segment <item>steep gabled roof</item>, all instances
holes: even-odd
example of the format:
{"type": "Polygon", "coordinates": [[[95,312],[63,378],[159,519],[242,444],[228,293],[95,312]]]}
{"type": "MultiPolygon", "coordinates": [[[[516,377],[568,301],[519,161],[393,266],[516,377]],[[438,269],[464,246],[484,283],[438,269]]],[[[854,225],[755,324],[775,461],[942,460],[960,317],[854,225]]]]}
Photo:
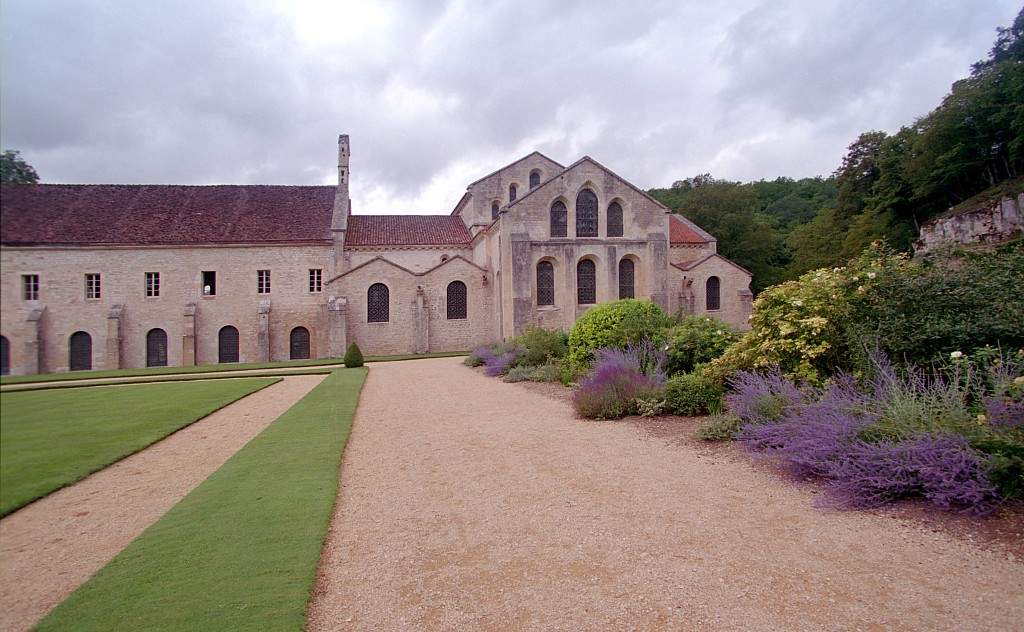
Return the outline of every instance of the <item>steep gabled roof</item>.
{"type": "Polygon", "coordinates": [[[447,215],[351,215],[348,220],[348,230],[345,241],[346,246],[398,246],[421,245],[465,245],[471,241],[470,233],[460,217],[447,215]]]}
{"type": "Polygon", "coordinates": [[[752,276],[751,272],[733,261],[717,253],[711,253],[694,260],[675,263],[671,263],[672,266],[683,271],[689,271],[712,259],[719,259],[729,264],[750,276],[752,276]]]}
{"type": "Polygon", "coordinates": [[[0,190],[0,243],[13,246],[163,245],[306,242],[331,240],[330,226],[335,190],[333,186],[214,185],[210,186],[173,185],[124,185],[4,184],[0,190]]]}
{"type": "Polygon", "coordinates": [[[534,156],[540,157],[556,165],[557,167],[562,168],[562,165],[556,161],[538,151],[534,151],[525,156],[497,169],[473,182],[466,187],[469,188],[479,183],[504,170],[514,166],[534,156]]]}
{"type": "Polygon", "coordinates": [[[674,213],[670,216],[669,231],[669,240],[670,244],[703,244],[716,241],[716,239],[691,221],[680,215],[674,213]]]}

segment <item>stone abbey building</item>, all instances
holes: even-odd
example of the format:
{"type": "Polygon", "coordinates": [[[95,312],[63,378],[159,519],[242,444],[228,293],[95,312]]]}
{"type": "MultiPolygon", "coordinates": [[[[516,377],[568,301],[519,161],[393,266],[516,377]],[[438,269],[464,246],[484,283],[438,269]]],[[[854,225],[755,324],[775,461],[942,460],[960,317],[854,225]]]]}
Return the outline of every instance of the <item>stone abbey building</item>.
{"type": "Polygon", "coordinates": [[[516,335],[528,327],[567,328],[591,305],[624,297],[648,298],[668,310],[713,315],[744,329],[751,309],[750,273],[716,253],[716,239],[588,156],[566,167],[536,151],[472,183],[449,215],[352,215],[349,137],[342,135],[338,145],[337,186],[5,185],[0,190],[0,357],[4,373],[26,374],[75,370],[339,357],[353,340],[368,354],[467,350],[479,344],[516,335]]]}

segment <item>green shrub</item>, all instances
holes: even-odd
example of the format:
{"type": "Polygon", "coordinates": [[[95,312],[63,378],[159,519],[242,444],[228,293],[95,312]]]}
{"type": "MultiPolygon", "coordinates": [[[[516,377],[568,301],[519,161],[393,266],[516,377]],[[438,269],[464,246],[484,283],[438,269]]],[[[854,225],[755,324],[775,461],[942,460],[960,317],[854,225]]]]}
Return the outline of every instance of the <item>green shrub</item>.
{"type": "Polygon", "coordinates": [[[722,407],[722,397],[724,393],[722,386],[700,372],[675,375],[669,379],[665,391],[665,400],[668,411],[675,414],[687,416],[693,416],[719,412],[722,407]]]}
{"type": "Polygon", "coordinates": [[[669,319],[659,306],[647,300],[624,299],[598,305],[588,310],[576,322],[568,337],[568,359],[578,367],[586,367],[593,359],[594,351],[603,348],[623,348],[629,344],[639,342],[645,339],[661,342],[664,338],[663,329],[668,325],[669,319]]]}
{"type": "Polygon", "coordinates": [[[533,369],[529,377],[530,381],[539,382],[558,382],[562,381],[562,375],[563,371],[560,361],[552,359],[540,366],[533,369]]]}
{"type": "Polygon", "coordinates": [[[707,441],[729,441],[734,439],[740,428],[743,422],[736,414],[726,413],[713,415],[707,418],[695,431],[695,436],[700,439],[707,441]]]}
{"type": "Polygon", "coordinates": [[[738,340],[739,336],[732,327],[717,319],[700,316],[691,315],[685,317],[677,324],[666,330],[666,335],[668,347],[666,368],[670,374],[691,372],[699,365],[707,363],[722,355],[728,347],[738,340]]]}
{"type": "Polygon", "coordinates": [[[529,381],[534,371],[534,367],[524,366],[523,365],[511,367],[502,378],[504,382],[514,383],[516,382],[529,381]]]}
{"type": "Polygon", "coordinates": [[[364,358],[358,345],[354,342],[349,345],[343,359],[345,368],[356,368],[364,366],[364,358]]]}
{"type": "Polygon", "coordinates": [[[1024,346],[1024,293],[1019,291],[1019,279],[1024,277],[1024,243],[1018,241],[994,252],[966,254],[959,258],[930,261],[911,260],[882,244],[873,244],[845,267],[812,271],[795,280],[768,288],[755,299],[750,330],[708,367],[711,375],[722,381],[740,370],[759,370],[778,365],[786,376],[818,386],[840,370],[862,375],[869,366],[868,352],[877,349],[894,358],[926,366],[955,351],[967,354],[986,345],[1014,350],[1024,346]]]}
{"type": "Polygon", "coordinates": [[[537,327],[531,327],[513,341],[516,346],[526,350],[519,360],[519,365],[534,366],[540,366],[552,359],[560,359],[566,355],[568,346],[568,335],[563,331],[552,331],[537,327]]]}

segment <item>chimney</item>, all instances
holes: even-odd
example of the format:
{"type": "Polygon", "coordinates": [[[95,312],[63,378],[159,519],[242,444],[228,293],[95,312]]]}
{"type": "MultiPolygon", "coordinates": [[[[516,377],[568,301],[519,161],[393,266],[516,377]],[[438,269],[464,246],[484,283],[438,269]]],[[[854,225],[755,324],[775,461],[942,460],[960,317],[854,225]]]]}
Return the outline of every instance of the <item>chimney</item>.
{"type": "Polygon", "coordinates": [[[350,175],[349,166],[350,152],[349,137],[346,133],[338,137],[338,181],[335,193],[331,224],[331,228],[334,245],[335,274],[341,273],[343,264],[343,252],[348,220],[351,209],[351,203],[349,195],[349,187],[350,175]]]}

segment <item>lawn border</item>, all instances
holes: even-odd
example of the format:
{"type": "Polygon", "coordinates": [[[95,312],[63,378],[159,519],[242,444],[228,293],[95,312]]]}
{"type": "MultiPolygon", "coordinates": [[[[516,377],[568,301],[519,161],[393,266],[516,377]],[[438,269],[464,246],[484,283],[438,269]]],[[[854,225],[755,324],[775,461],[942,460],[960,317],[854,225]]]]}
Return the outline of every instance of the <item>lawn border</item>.
{"type": "Polygon", "coordinates": [[[226,461],[37,624],[37,629],[60,629],[73,622],[80,629],[132,628],[144,622],[155,630],[172,630],[204,624],[226,629],[248,629],[257,622],[267,629],[303,629],[315,585],[323,547],[329,533],[340,485],[342,464],[368,371],[364,368],[333,372],[226,461]]]}
{"type": "MultiPolygon", "coordinates": [[[[273,376],[247,376],[238,379],[265,379],[269,381],[260,387],[242,394],[235,398],[225,402],[201,416],[194,419],[147,444],[143,445],[108,462],[86,472],[45,493],[31,499],[22,504],[5,511],[0,510],[0,520],[24,508],[61,490],[78,483],[92,475],[116,464],[162,441],[225,408],[245,398],[280,382],[284,378],[273,376]]],[[[30,392],[37,389],[27,389],[23,391],[8,391],[8,393],[30,392]]],[[[147,382],[140,384],[160,383],[164,382],[147,382]]],[[[100,385],[80,385],[83,387],[100,385]]]]}

